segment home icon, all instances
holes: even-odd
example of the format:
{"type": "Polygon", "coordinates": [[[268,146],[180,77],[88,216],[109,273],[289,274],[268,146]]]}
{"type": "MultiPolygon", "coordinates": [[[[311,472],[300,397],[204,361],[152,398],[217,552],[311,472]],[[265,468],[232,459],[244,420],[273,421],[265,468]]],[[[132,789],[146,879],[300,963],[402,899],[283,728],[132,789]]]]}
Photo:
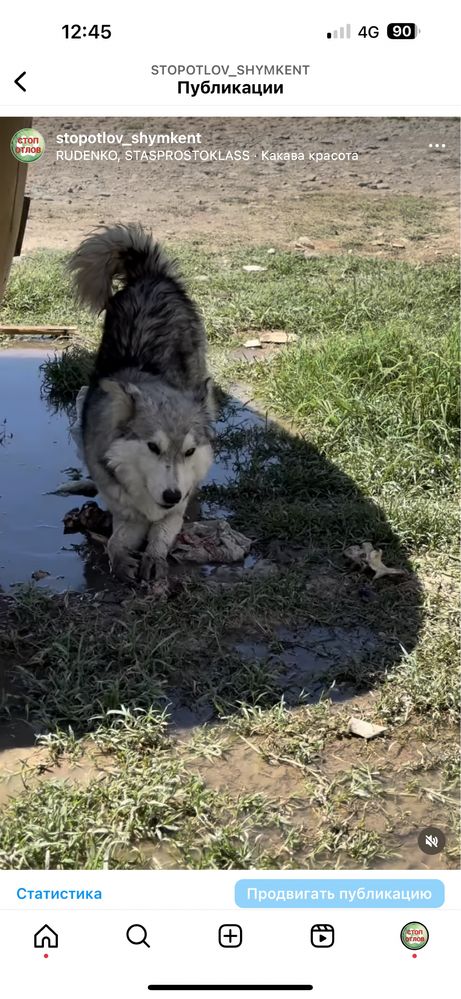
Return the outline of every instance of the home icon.
{"type": "Polygon", "coordinates": [[[58,934],[48,925],[46,924],[34,934],[34,948],[47,948],[49,949],[58,947],[58,934]]]}

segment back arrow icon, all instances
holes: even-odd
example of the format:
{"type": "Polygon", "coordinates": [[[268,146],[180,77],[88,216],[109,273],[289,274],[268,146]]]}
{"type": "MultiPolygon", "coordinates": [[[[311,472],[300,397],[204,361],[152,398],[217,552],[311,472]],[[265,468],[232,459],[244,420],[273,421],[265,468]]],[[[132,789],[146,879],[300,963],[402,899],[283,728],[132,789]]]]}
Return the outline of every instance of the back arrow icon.
{"type": "Polygon", "coordinates": [[[26,75],[26,71],[23,71],[22,73],[18,75],[14,82],[23,92],[26,92],[26,88],[20,83],[20,80],[26,75]]]}

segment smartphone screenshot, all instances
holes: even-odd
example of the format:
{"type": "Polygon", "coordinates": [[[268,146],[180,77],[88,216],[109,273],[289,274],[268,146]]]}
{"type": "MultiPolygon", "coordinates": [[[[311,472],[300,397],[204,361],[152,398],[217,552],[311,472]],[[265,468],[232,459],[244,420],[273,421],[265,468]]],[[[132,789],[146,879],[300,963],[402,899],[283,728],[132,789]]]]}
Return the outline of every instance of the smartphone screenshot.
{"type": "Polygon", "coordinates": [[[4,4],[0,19],[0,946],[4,995],[25,999],[243,996],[453,999],[458,994],[461,911],[459,815],[459,152],[460,148],[459,13],[449,3],[320,5],[197,1],[172,4],[4,4]]]}

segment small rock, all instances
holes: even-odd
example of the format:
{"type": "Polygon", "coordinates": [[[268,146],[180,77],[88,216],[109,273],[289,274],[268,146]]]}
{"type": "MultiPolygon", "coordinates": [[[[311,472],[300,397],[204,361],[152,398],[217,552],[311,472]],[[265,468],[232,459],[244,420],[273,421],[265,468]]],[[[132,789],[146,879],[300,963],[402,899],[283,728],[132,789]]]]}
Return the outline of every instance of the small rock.
{"type": "Polygon", "coordinates": [[[266,343],[285,344],[297,342],[298,338],[297,334],[281,330],[273,330],[261,333],[259,339],[261,343],[266,343]]]}
{"type": "Polygon", "coordinates": [[[268,255],[274,255],[276,252],[275,248],[269,248],[267,251],[268,255]]]}
{"type": "Polygon", "coordinates": [[[246,348],[261,348],[262,345],[260,340],[258,339],[249,339],[244,342],[243,346],[246,348]]]}
{"type": "Polygon", "coordinates": [[[396,249],[406,249],[405,244],[401,243],[392,243],[391,246],[396,249]]]}
{"type": "Polygon", "coordinates": [[[47,570],[37,569],[39,570],[35,570],[31,575],[31,578],[35,580],[35,581],[39,581],[46,577],[50,576],[50,572],[46,571],[47,570]]]}
{"type": "Polygon", "coordinates": [[[352,717],[349,722],[348,731],[352,734],[368,740],[373,738],[381,734],[386,731],[386,727],[384,726],[377,725],[356,717],[352,717]]]}
{"type": "Polygon", "coordinates": [[[267,270],[267,268],[263,266],[259,265],[243,265],[242,270],[248,273],[253,272],[262,272],[267,270]]]}
{"type": "Polygon", "coordinates": [[[259,357],[254,350],[250,349],[246,349],[242,347],[242,348],[232,351],[230,356],[232,360],[237,362],[254,363],[259,357]]]}
{"type": "Polygon", "coordinates": [[[315,249],[315,245],[311,242],[309,238],[305,237],[300,237],[295,244],[297,248],[298,247],[310,249],[315,249]]]}

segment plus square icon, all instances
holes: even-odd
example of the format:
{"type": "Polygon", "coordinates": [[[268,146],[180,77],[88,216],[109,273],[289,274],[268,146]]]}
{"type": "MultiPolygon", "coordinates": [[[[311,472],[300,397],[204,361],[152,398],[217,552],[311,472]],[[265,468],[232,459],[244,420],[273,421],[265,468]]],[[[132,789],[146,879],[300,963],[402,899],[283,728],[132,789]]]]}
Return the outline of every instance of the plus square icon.
{"type": "Polygon", "coordinates": [[[224,924],[219,927],[219,943],[221,947],[237,947],[241,946],[242,940],[242,929],[240,925],[236,924],[224,924]]]}

